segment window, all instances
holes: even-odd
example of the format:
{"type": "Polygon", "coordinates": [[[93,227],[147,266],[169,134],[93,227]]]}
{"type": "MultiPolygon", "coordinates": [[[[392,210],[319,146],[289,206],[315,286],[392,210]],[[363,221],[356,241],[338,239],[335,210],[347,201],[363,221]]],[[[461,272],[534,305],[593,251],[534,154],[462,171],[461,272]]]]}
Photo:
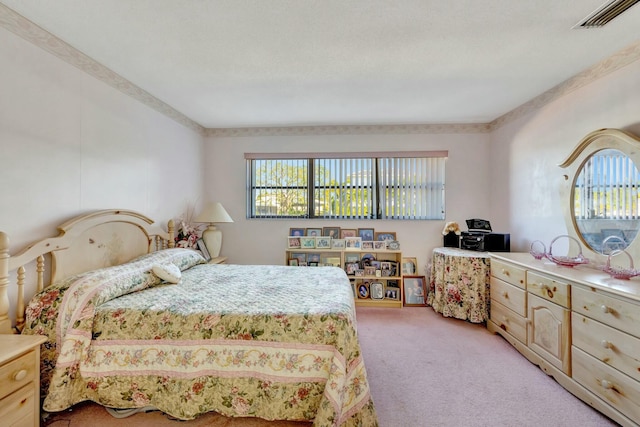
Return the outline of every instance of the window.
{"type": "Polygon", "coordinates": [[[245,153],[247,164],[247,218],[315,218],[350,219],[445,219],[445,167],[447,151],[432,152],[354,153],[325,153],[281,154],[245,153]]]}

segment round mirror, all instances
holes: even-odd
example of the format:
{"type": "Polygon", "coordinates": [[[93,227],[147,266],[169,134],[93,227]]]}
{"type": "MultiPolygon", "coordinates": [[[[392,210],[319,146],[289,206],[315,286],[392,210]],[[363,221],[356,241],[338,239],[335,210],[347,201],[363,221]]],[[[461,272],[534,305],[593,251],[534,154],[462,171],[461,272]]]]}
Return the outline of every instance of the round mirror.
{"type": "Polygon", "coordinates": [[[624,250],[634,258],[640,258],[640,238],[636,238],[640,227],[640,173],[636,165],[640,165],[640,140],[629,133],[616,129],[599,129],[585,136],[578,144],[570,155],[559,166],[566,169],[560,193],[568,234],[578,239],[586,250],[601,263],[615,250],[624,250]]]}
{"type": "Polygon", "coordinates": [[[621,151],[616,149],[604,149],[595,152],[587,158],[579,170],[573,186],[573,212],[576,229],[587,246],[596,252],[607,255],[612,251],[626,249],[635,238],[638,231],[640,214],[639,210],[640,176],[637,167],[631,158],[621,151]]]}

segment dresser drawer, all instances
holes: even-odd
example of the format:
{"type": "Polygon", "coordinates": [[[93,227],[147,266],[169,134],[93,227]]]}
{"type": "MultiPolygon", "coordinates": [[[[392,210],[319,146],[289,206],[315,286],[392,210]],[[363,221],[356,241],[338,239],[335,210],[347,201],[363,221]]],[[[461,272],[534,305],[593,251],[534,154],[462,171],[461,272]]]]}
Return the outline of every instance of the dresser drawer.
{"type": "Polygon", "coordinates": [[[574,346],[573,345],[572,350],[573,371],[572,378],[581,384],[617,410],[637,422],[640,422],[640,383],[634,380],[596,359],[574,346]]]}
{"type": "Polygon", "coordinates": [[[517,266],[500,261],[493,258],[491,260],[491,275],[504,281],[524,289],[525,285],[526,270],[517,266]]]}
{"type": "Polygon", "coordinates": [[[27,386],[12,394],[0,401],[0,420],[2,420],[2,426],[13,427],[34,426],[34,420],[40,418],[34,414],[35,396],[35,385],[32,383],[27,386]]]}
{"type": "Polygon", "coordinates": [[[34,378],[40,373],[36,373],[36,360],[37,356],[35,351],[31,351],[6,364],[1,366],[0,367],[0,398],[3,398],[30,382],[34,381],[34,378]]]}
{"type": "Polygon", "coordinates": [[[553,302],[563,307],[570,308],[570,285],[546,276],[529,271],[526,278],[526,287],[527,291],[540,297],[553,302]]]}
{"type": "Polygon", "coordinates": [[[597,320],[607,325],[628,333],[636,337],[640,338],[640,304],[636,304],[609,296],[592,288],[588,289],[574,286],[572,290],[573,310],[593,319],[597,320]]]}
{"type": "Polygon", "coordinates": [[[527,312],[526,299],[526,291],[522,289],[491,276],[490,283],[490,289],[491,299],[493,299],[521,316],[526,317],[527,312]]]}
{"type": "Polygon", "coordinates": [[[575,312],[572,315],[572,331],[573,345],[588,353],[603,362],[615,368],[631,377],[637,381],[640,381],[640,361],[638,358],[640,355],[640,340],[575,312]]]}
{"type": "Polygon", "coordinates": [[[501,329],[507,332],[522,343],[526,345],[527,341],[527,324],[525,318],[515,313],[506,307],[492,299],[490,319],[494,323],[501,329]]]}

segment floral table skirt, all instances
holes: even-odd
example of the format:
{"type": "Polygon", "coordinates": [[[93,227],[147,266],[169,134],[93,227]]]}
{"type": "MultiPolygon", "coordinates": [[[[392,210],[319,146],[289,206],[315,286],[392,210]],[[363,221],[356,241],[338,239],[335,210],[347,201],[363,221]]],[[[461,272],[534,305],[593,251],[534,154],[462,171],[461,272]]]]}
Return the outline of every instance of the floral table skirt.
{"type": "Polygon", "coordinates": [[[433,253],[430,275],[430,283],[427,303],[436,311],[447,317],[452,317],[476,323],[486,322],[489,318],[490,302],[490,258],[488,252],[478,252],[452,248],[436,248],[433,253]]]}

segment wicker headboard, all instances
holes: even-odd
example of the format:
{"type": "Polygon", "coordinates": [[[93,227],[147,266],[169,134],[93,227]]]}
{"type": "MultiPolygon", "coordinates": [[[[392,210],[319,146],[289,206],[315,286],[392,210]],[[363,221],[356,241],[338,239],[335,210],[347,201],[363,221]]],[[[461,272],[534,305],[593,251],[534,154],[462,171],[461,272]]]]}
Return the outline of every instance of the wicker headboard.
{"type": "Polygon", "coordinates": [[[0,333],[13,333],[11,320],[9,316],[12,306],[9,300],[10,273],[16,271],[17,300],[14,305],[16,317],[15,327],[20,331],[24,323],[25,293],[25,283],[35,283],[34,290],[30,295],[40,291],[50,284],[75,274],[100,268],[121,264],[146,253],[174,246],[174,227],[172,219],[168,225],[168,232],[164,230],[147,217],[136,212],[123,210],[102,210],[79,216],[59,226],[58,236],[37,241],[14,255],[10,255],[8,235],[0,231],[0,333]],[[35,273],[28,276],[27,270],[35,273]]]}

